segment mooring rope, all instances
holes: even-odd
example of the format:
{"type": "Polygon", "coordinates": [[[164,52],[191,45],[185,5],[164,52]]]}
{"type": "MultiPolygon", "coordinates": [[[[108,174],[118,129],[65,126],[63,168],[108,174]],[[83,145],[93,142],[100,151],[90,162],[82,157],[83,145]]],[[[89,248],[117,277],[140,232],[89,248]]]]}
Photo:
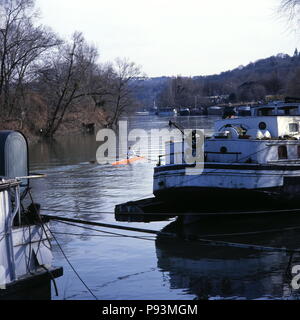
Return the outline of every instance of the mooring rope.
{"type": "MultiPolygon", "coordinates": [[[[183,237],[179,237],[174,233],[167,232],[148,229],[132,227],[122,226],[103,223],[94,222],[76,219],[55,216],[43,215],[51,220],[66,222],[71,222],[80,224],[84,224],[103,227],[108,228],[118,229],[135,232],[145,233],[163,236],[170,238],[178,238],[183,240],[194,241],[198,241],[202,243],[207,245],[218,246],[232,247],[248,249],[252,249],[262,251],[282,252],[289,253],[300,253],[300,249],[293,249],[285,248],[273,247],[251,244],[233,242],[207,239],[192,235],[187,235],[183,237]]],[[[136,237],[134,236],[123,235],[129,237],[136,237]]],[[[140,236],[135,238],[141,238],[140,236]]]]}
{"type": "Polygon", "coordinates": [[[51,234],[60,250],[64,257],[67,262],[77,277],[88,291],[94,298],[96,300],[98,300],[97,296],[93,293],[93,292],[88,286],[79,274],[70,261],[62,248],[62,247],[53,233],[47,225],[46,226],[47,228],[51,234]]]}
{"type": "Polygon", "coordinates": [[[83,229],[90,230],[97,232],[99,232],[107,234],[113,236],[121,237],[134,238],[146,240],[153,240],[148,238],[150,237],[145,236],[141,237],[139,236],[135,236],[120,234],[121,233],[110,232],[98,229],[98,230],[92,228],[80,226],[78,224],[74,224],[63,221],[58,221],[61,223],[72,226],[79,227],[83,229]]]}
{"type": "MultiPolygon", "coordinates": [[[[188,212],[183,215],[191,215],[189,216],[197,215],[201,216],[202,215],[212,216],[215,215],[239,215],[246,214],[244,215],[257,214],[263,214],[286,213],[300,213],[300,208],[291,208],[287,209],[276,209],[264,210],[240,211],[236,211],[230,210],[232,211],[208,212],[188,212]]],[[[124,212],[118,213],[110,211],[102,211],[86,210],[78,209],[80,210],[61,209],[41,208],[40,211],[59,212],[66,212],[78,214],[78,213],[99,214],[107,214],[114,215],[116,214],[125,216],[135,214],[141,215],[141,212],[134,212],[132,211],[128,212],[124,212]]],[[[180,216],[184,214],[180,212],[145,212],[145,216],[150,215],[175,216],[180,216]]],[[[128,202],[134,202],[133,200],[128,202]]]]}

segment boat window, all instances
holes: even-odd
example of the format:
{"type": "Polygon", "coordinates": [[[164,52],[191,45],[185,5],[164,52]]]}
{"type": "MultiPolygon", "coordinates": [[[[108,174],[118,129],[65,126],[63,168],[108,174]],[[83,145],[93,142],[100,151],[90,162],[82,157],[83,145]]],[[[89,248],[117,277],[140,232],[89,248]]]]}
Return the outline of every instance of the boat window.
{"type": "Polygon", "coordinates": [[[258,111],[258,116],[270,116],[274,115],[274,108],[260,108],[258,111]]]}
{"type": "Polygon", "coordinates": [[[264,130],[268,127],[267,126],[265,122],[260,122],[258,127],[259,127],[260,130],[264,130]]]}
{"type": "Polygon", "coordinates": [[[278,116],[279,114],[280,112],[280,115],[297,115],[298,113],[298,107],[296,106],[291,106],[287,107],[282,107],[278,109],[278,116]]]}
{"type": "Polygon", "coordinates": [[[226,153],[227,152],[227,148],[224,146],[223,145],[220,149],[221,154],[222,153],[226,153]]]}
{"type": "Polygon", "coordinates": [[[299,159],[300,157],[300,146],[297,146],[297,153],[299,159]]]}
{"type": "Polygon", "coordinates": [[[278,159],[286,159],[288,158],[287,151],[287,147],[285,146],[279,146],[278,149],[278,159]]]}
{"type": "Polygon", "coordinates": [[[298,123],[289,123],[289,131],[292,132],[298,132],[299,131],[299,127],[298,123]]]}
{"type": "Polygon", "coordinates": [[[277,114],[279,116],[285,115],[285,113],[283,109],[278,109],[277,114]]]}
{"type": "Polygon", "coordinates": [[[299,108],[293,108],[292,110],[291,108],[290,114],[293,115],[298,115],[299,114],[298,109],[299,108]]]}

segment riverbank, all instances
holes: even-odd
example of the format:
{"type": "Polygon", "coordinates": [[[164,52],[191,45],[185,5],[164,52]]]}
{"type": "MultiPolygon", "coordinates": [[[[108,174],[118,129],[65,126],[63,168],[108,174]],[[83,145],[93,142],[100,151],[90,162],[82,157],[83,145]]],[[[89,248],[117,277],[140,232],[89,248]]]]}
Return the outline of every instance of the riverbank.
{"type": "MultiPolygon", "coordinates": [[[[61,124],[54,137],[62,136],[82,132],[84,131],[84,125],[93,124],[95,128],[101,128],[107,126],[107,114],[102,110],[91,105],[84,106],[78,106],[73,108],[71,112],[66,115],[61,124]]],[[[0,117],[0,130],[14,130],[21,131],[27,138],[30,144],[44,139],[43,135],[47,122],[47,114],[44,108],[35,107],[30,117],[26,116],[22,118],[21,116],[9,117],[0,117]]]]}

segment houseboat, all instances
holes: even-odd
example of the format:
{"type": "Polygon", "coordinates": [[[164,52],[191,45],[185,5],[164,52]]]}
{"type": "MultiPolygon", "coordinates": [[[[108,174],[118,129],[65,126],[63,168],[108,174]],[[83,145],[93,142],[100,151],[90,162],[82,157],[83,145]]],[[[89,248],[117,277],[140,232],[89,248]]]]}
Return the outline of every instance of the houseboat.
{"type": "Polygon", "coordinates": [[[31,201],[33,200],[28,196],[30,179],[39,177],[40,175],[30,176],[28,170],[28,148],[26,139],[20,132],[8,131],[0,131],[0,300],[21,300],[51,299],[51,281],[62,275],[62,268],[56,268],[52,266],[51,240],[52,236],[49,226],[48,221],[40,216],[39,211],[40,205],[31,201]]]}
{"type": "Polygon", "coordinates": [[[181,109],[180,107],[178,112],[180,116],[190,116],[190,109],[188,108],[184,108],[182,107],[181,109]]]}
{"type": "Polygon", "coordinates": [[[181,141],[171,141],[166,144],[166,154],[161,156],[158,164],[154,170],[154,179],[153,192],[157,199],[178,204],[186,209],[190,207],[197,210],[218,209],[223,210],[227,208],[248,209],[252,207],[288,207],[300,204],[300,103],[287,102],[278,102],[251,108],[251,116],[245,117],[232,116],[216,121],[213,135],[204,139],[203,148],[203,163],[186,163],[184,159],[185,143],[181,141]],[[193,174],[187,174],[187,169],[198,167],[202,165],[202,170],[193,174]],[[179,152],[173,150],[183,150],[179,152]]]}
{"type": "Polygon", "coordinates": [[[139,111],[135,112],[135,115],[138,116],[149,116],[150,114],[150,112],[146,110],[142,110],[144,111],[139,111]]]}
{"type": "Polygon", "coordinates": [[[211,106],[207,108],[207,114],[211,116],[222,116],[223,112],[224,112],[224,108],[220,106],[211,106]]]}
{"type": "Polygon", "coordinates": [[[230,117],[242,117],[251,116],[251,107],[249,106],[225,106],[223,110],[222,118],[224,119],[230,117]]]}
{"type": "Polygon", "coordinates": [[[202,107],[198,107],[197,109],[196,107],[191,109],[190,110],[190,115],[193,116],[199,116],[204,115],[205,111],[204,110],[202,107]]]}
{"type": "Polygon", "coordinates": [[[169,108],[158,108],[157,113],[158,116],[176,116],[177,114],[177,110],[171,107],[167,107],[169,108]]]}

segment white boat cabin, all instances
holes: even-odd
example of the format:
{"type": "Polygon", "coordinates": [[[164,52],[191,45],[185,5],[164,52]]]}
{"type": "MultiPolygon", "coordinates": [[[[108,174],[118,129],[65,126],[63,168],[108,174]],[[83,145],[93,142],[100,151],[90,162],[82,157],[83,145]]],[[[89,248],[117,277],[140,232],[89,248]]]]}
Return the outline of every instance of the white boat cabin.
{"type": "MultiPolygon", "coordinates": [[[[216,121],[213,136],[206,138],[204,146],[205,162],[234,163],[253,163],[260,164],[289,162],[289,164],[296,163],[300,164],[300,103],[287,103],[279,102],[261,106],[253,107],[251,111],[252,116],[244,117],[231,117],[216,121]]],[[[183,144],[179,142],[166,144],[166,154],[178,153],[183,144]]],[[[180,156],[171,157],[166,158],[166,164],[177,164],[182,161],[180,156]]]]}
{"type": "Polygon", "coordinates": [[[275,103],[256,107],[251,109],[252,117],[233,117],[217,121],[215,124],[215,132],[211,138],[206,141],[205,145],[206,161],[211,162],[231,162],[250,163],[289,162],[300,161],[300,103],[275,103]]]}

